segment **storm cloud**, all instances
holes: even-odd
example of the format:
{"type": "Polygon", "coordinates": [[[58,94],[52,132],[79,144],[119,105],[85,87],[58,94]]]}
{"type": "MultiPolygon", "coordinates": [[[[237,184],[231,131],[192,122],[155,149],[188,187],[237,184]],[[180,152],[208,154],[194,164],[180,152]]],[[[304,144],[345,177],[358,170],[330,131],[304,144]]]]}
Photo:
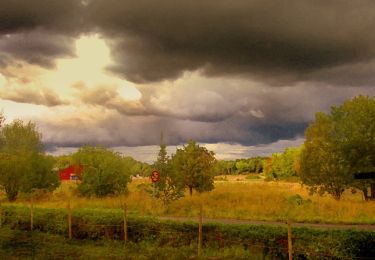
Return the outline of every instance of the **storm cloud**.
{"type": "MultiPolygon", "coordinates": [[[[85,144],[98,144],[110,146],[158,145],[161,130],[165,132],[168,144],[177,145],[193,139],[203,143],[237,143],[250,146],[260,146],[284,140],[301,140],[305,129],[317,111],[329,111],[330,106],[338,104],[359,94],[374,95],[375,69],[375,2],[368,0],[358,1],[342,0],[332,1],[314,0],[217,0],[193,1],[171,0],[85,0],[2,0],[0,4],[0,76],[12,86],[1,92],[0,98],[16,102],[58,107],[56,114],[33,118],[43,131],[43,137],[48,147],[75,147],[85,144]],[[76,40],[89,34],[107,43],[112,58],[105,71],[122,83],[98,82],[72,86],[69,81],[61,92],[54,86],[39,84],[40,74],[55,70],[58,59],[77,56],[76,40]],[[119,92],[122,86],[131,85],[140,91],[139,99],[128,99],[119,92]],[[41,71],[34,73],[35,66],[41,71]],[[35,88],[27,88],[27,83],[35,88]],[[60,108],[64,113],[58,114],[60,108]]],[[[95,52],[91,61],[95,63],[95,52]]]]}
{"type": "Polygon", "coordinates": [[[74,0],[58,1],[60,0],[33,0],[29,1],[17,0],[2,0],[0,4],[0,54],[5,55],[13,59],[17,59],[22,60],[48,68],[52,68],[56,58],[74,56],[74,38],[84,32],[84,23],[82,19],[83,10],[83,6],[80,1],[74,0]]]}
{"type": "MultiPolygon", "coordinates": [[[[280,1],[258,0],[248,1],[210,0],[197,2],[168,0],[156,1],[136,1],[92,0],[87,8],[88,18],[108,40],[111,46],[113,58],[117,63],[109,69],[134,82],[151,82],[179,78],[184,71],[200,70],[204,75],[212,76],[227,75],[249,77],[275,85],[283,85],[303,81],[320,81],[323,77],[326,82],[335,83],[340,81],[340,76],[344,71],[333,72],[328,69],[350,65],[367,66],[371,72],[375,71],[373,65],[368,63],[374,59],[375,37],[372,31],[375,25],[375,3],[371,1],[314,1],[300,0],[280,1]]],[[[351,85],[357,82],[347,81],[351,85]]]]}
{"type": "Polygon", "coordinates": [[[171,0],[150,1],[146,0],[99,0],[81,1],[75,0],[59,1],[33,0],[29,1],[15,0],[2,0],[0,6],[0,32],[3,36],[0,50],[16,57],[44,66],[51,66],[57,57],[73,54],[72,38],[89,33],[99,33],[104,36],[110,46],[114,63],[108,69],[133,82],[144,83],[178,79],[185,71],[198,71],[207,76],[221,76],[244,77],[274,85],[289,85],[304,81],[322,82],[339,85],[364,85],[374,83],[375,35],[371,32],[375,26],[375,3],[369,0],[357,1],[261,0],[240,0],[236,1],[222,0],[191,1],[171,0]]]}
{"type": "Polygon", "coordinates": [[[303,137],[305,128],[313,119],[317,111],[329,111],[331,105],[339,105],[346,99],[354,97],[358,92],[370,95],[375,95],[375,89],[370,87],[348,87],[340,91],[336,87],[326,86],[307,86],[283,87],[276,88],[254,83],[250,87],[248,81],[240,81],[234,82],[229,79],[211,79],[197,78],[192,79],[184,78],[181,83],[171,86],[167,85],[151,88],[141,88],[142,98],[136,101],[122,99],[115,87],[102,86],[97,88],[80,87],[81,92],[77,92],[77,97],[92,112],[68,115],[40,120],[40,124],[48,135],[44,135],[46,142],[53,146],[78,146],[86,144],[99,144],[109,146],[125,146],[154,145],[159,143],[160,131],[164,132],[168,145],[175,145],[185,143],[190,139],[194,139],[202,143],[237,143],[249,146],[268,144],[283,140],[292,140],[303,137]],[[133,101],[137,104],[137,108],[131,105],[133,101]]]}

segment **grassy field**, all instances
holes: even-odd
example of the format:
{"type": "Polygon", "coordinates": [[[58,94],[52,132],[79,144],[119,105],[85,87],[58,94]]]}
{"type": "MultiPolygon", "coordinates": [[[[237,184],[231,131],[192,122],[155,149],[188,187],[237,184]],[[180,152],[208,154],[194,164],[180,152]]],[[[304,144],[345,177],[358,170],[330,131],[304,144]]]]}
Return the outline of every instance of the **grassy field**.
{"type": "MultiPolygon", "coordinates": [[[[375,202],[364,202],[361,193],[352,194],[349,190],[339,202],[328,196],[309,195],[307,189],[298,183],[278,182],[265,182],[261,180],[252,180],[242,176],[228,176],[227,180],[215,181],[215,190],[202,194],[195,193],[191,198],[188,194],[183,198],[165,207],[160,201],[153,199],[146,190],[149,184],[146,179],[136,179],[129,185],[129,192],[127,196],[103,198],[104,199],[94,198],[89,199],[80,197],[75,193],[74,184],[65,183],[51,195],[40,196],[36,201],[37,207],[57,208],[66,207],[70,196],[72,208],[120,208],[122,203],[126,201],[130,213],[141,215],[176,216],[198,216],[199,204],[203,204],[205,217],[214,218],[230,218],[250,220],[268,220],[272,221],[285,220],[289,217],[294,221],[301,222],[324,223],[358,223],[375,224],[375,202]]],[[[21,204],[28,203],[28,199],[22,197],[14,203],[21,204]]]]}

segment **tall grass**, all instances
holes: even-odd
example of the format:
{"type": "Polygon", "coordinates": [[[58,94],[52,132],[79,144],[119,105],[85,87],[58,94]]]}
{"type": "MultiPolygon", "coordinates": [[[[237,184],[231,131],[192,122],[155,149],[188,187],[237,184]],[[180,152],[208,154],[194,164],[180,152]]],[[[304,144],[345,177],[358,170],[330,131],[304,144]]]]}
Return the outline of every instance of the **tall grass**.
{"type": "MultiPolygon", "coordinates": [[[[165,206],[158,200],[152,198],[146,190],[148,184],[146,180],[135,180],[130,184],[128,195],[103,198],[86,198],[76,195],[74,184],[65,183],[51,195],[40,196],[36,203],[39,207],[54,208],[66,207],[68,199],[70,199],[72,208],[120,208],[125,201],[130,212],[140,215],[179,216],[198,217],[199,203],[203,204],[205,217],[214,218],[230,218],[250,220],[284,221],[289,217],[298,222],[341,223],[358,223],[375,224],[375,202],[367,202],[363,200],[360,193],[353,194],[349,191],[345,193],[339,202],[328,196],[309,195],[306,188],[297,183],[273,182],[265,182],[257,180],[248,180],[240,179],[229,181],[219,181],[215,183],[215,189],[211,192],[200,194],[195,193],[191,197],[187,192],[184,198],[165,206]]],[[[20,198],[14,203],[23,204],[29,203],[27,198],[20,198]]]]}

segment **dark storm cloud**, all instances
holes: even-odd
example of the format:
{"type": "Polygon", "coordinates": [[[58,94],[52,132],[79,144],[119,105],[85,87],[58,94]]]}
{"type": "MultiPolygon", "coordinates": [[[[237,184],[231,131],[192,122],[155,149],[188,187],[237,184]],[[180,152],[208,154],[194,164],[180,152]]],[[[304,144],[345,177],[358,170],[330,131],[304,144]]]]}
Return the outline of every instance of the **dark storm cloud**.
{"type": "Polygon", "coordinates": [[[14,58],[26,61],[31,64],[37,64],[43,67],[49,68],[54,66],[54,59],[64,57],[70,56],[70,57],[74,56],[74,40],[73,38],[47,32],[37,31],[32,31],[19,34],[10,34],[0,37],[0,52],[2,52],[6,55],[10,55],[14,58]]]}
{"type": "Polygon", "coordinates": [[[45,67],[50,68],[54,66],[54,60],[61,57],[74,56],[74,39],[80,34],[85,31],[82,16],[84,14],[81,2],[76,0],[32,0],[28,1],[20,0],[1,0],[0,5],[0,54],[8,56],[8,62],[3,61],[1,66],[7,66],[14,59],[22,60],[45,67]]]}
{"type": "Polygon", "coordinates": [[[27,31],[37,28],[41,28],[52,31],[67,34],[81,30],[82,25],[81,21],[83,10],[81,1],[77,0],[27,0],[29,1],[21,0],[1,0],[0,5],[0,33],[4,34],[27,31]]]}
{"type": "MultiPolygon", "coordinates": [[[[115,64],[110,69],[135,82],[150,82],[178,78],[184,71],[201,69],[206,75],[237,75],[255,78],[273,84],[280,85],[307,80],[319,80],[320,76],[330,83],[340,82],[340,73],[324,73],[328,69],[350,64],[364,64],[374,59],[375,34],[371,33],[375,25],[375,1],[324,1],[294,0],[287,1],[277,0],[246,0],[231,1],[227,0],[185,1],[168,0],[154,1],[140,0],[136,1],[92,0],[88,6],[88,19],[109,39],[115,64]]],[[[371,65],[369,69],[373,75],[375,67],[371,65]]]]}
{"type": "MultiPolygon", "coordinates": [[[[130,101],[120,95],[117,88],[113,86],[76,87],[77,107],[89,110],[89,116],[81,112],[60,117],[39,119],[45,140],[49,145],[68,146],[78,146],[84,144],[127,145],[131,146],[158,144],[160,131],[165,130],[169,145],[183,143],[192,138],[205,143],[224,142],[258,145],[302,136],[305,126],[313,120],[316,111],[327,111],[331,105],[337,104],[360,93],[375,95],[373,88],[365,88],[375,84],[375,1],[271,0],[216,0],[194,1],[170,0],[89,0],[85,2],[77,0],[0,0],[0,68],[11,67],[2,74],[9,79],[12,67],[25,62],[51,68],[58,57],[74,56],[74,40],[85,33],[98,33],[109,44],[113,63],[108,69],[131,81],[149,83],[139,87],[142,97],[136,101],[130,101]]],[[[23,92],[19,93],[6,93],[7,98],[19,102],[32,102],[51,106],[65,103],[52,94],[23,92]]]]}
{"type": "Polygon", "coordinates": [[[375,26],[375,2],[368,0],[358,1],[344,0],[340,1],[306,0],[212,0],[198,1],[164,0],[155,1],[145,0],[90,0],[86,1],[72,0],[2,0],[0,4],[0,35],[10,35],[14,39],[3,40],[3,52],[10,56],[48,67],[53,65],[55,58],[74,54],[72,40],[84,33],[102,33],[110,46],[114,64],[108,69],[134,82],[155,82],[167,79],[178,79],[184,72],[198,70],[208,76],[235,76],[251,78],[273,85],[287,85],[303,81],[323,82],[340,85],[365,85],[374,83],[375,61],[375,34],[371,32],[375,26]]]}
{"type": "Polygon", "coordinates": [[[99,144],[113,146],[158,145],[160,131],[164,130],[167,144],[172,145],[184,143],[191,139],[204,143],[214,143],[218,142],[237,143],[245,145],[254,145],[267,144],[281,140],[288,140],[302,137],[306,127],[314,118],[315,112],[320,111],[329,112],[330,106],[339,105],[344,101],[355,96],[359,93],[375,96],[375,89],[371,87],[351,87],[343,88],[320,85],[315,86],[303,84],[293,87],[283,87],[275,88],[243,80],[235,81],[228,79],[199,79],[193,78],[189,84],[187,80],[172,86],[167,85],[141,88],[142,98],[138,101],[129,101],[122,99],[114,87],[103,87],[91,88],[81,85],[77,86],[80,101],[99,110],[100,112],[93,111],[88,117],[81,114],[58,120],[45,120],[41,122],[46,130],[46,142],[50,142],[56,146],[79,146],[83,144],[99,144]],[[136,102],[137,108],[131,106],[132,102],[136,102]]]}
{"type": "MultiPolygon", "coordinates": [[[[258,125],[249,121],[240,120],[242,121],[227,120],[219,122],[202,122],[179,120],[168,118],[145,117],[140,120],[136,120],[132,117],[115,114],[110,116],[93,120],[83,120],[78,117],[73,117],[66,121],[47,120],[43,120],[38,123],[43,133],[44,142],[49,146],[70,147],[78,147],[84,145],[124,146],[157,145],[160,141],[160,132],[163,131],[166,138],[166,142],[170,145],[175,145],[185,143],[191,139],[206,143],[228,142],[233,143],[239,143],[247,145],[252,145],[275,142],[283,137],[289,138],[297,136],[301,132],[292,128],[285,132],[280,131],[277,136],[273,133],[268,132],[262,133],[257,130],[258,125]]],[[[266,125],[262,130],[267,130],[266,125]]]]}

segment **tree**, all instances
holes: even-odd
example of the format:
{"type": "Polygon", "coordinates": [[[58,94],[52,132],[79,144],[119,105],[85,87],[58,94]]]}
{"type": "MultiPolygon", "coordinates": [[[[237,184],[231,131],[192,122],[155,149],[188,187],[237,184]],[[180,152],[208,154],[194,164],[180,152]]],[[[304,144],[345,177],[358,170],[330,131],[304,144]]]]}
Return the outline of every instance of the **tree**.
{"type": "Polygon", "coordinates": [[[0,166],[0,184],[5,190],[8,200],[14,201],[20,191],[29,193],[36,189],[43,189],[54,190],[59,184],[58,176],[51,171],[54,163],[53,157],[45,156],[41,139],[41,135],[37,130],[35,124],[29,122],[25,124],[20,120],[15,121],[1,128],[0,166]]]}
{"type": "MultiPolygon", "coordinates": [[[[334,141],[341,156],[346,162],[348,164],[349,170],[352,174],[355,173],[366,172],[375,170],[375,126],[374,122],[375,116],[375,99],[367,96],[358,96],[343,103],[345,104],[338,107],[333,107],[331,113],[332,119],[335,123],[335,132],[334,141]]],[[[375,180],[357,180],[352,183],[354,188],[359,188],[363,191],[365,199],[375,199],[375,180]],[[369,198],[367,191],[370,186],[371,188],[371,195],[369,198]]]]}
{"type": "Polygon", "coordinates": [[[154,196],[162,200],[165,205],[184,196],[183,189],[182,185],[179,185],[178,176],[174,170],[172,165],[171,160],[167,155],[166,146],[163,140],[163,135],[161,138],[160,148],[157,160],[154,164],[154,168],[159,172],[160,176],[160,181],[153,184],[155,190],[154,196]]]}
{"type": "Polygon", "coordinates": [[[371,184],[371,197],[375,199],[375,185],[374,180],[362,181],[353,179],[354,173],[373,171],[375,170],[375,127],[374,123],[375,113],[375,99],[365,96],[359,96],[345,102],[340,106],[331,108],[331,113],[327,115],[323,113],[318,113],[316,117],[316,121],[307,129],[306,134],[305,148],[301,160],[301,176],[303,176],[305,181],[313,182],[315,186],[320,185],[323,190],[328,189],[332,190],[334,186],[335,192],[331,193],[338,199],[346,188],[359,188],[363,191],[365,198],[368,198],[367,191],[371,184]],[[321,178],[317,178],[318,174],[324,174],[321,178]],[[326,176],[330,178],[322,178],[326,176]]]}
{"type": "Polygon", "coordinates": [[[94,195],[98,197],[102,197],[113,194],[119,194],[127,191],[127,185],[130,181],[130,170],[127,163],[118,153],[102,147],[91,147],[87,146],[79,149],[73,156],[73,161],[77,164],[83,166],[82,179],[81,183],[79,184],[77,188],[80,193],[86,196],[90,196],[94,195]]]}
{"type": "Polygon", "coordinates": [[[352,177],[349,170],[346,161],[341,156],[333,139],[335,135],[334,122],[331,117],[323,113],[317,113],[316,116],[315,122],[309,126],[305,133],[305,139],[304,148],[301,155],[301,170],[300,175],[301,181],[309,186],[312,193],[317,192],[321,194],[326,192],[332,195],[335,199],[339,200],[345,189],[349,187],[352,181],[352,177]]]}
{"type": "Polygon", "coordinates": [[[237,167],[238,173],[250,172],[249,171],[249,164],[244,160],[239,160],[235,163],[236,169],[237,167]]]}
{"type": "Polygon", "coordinates": [[[214,188],[214,168],[216,161],[213,151],[209,151],[205,148],[199,146],[196,142],[191,140],[188,144],[181,149],[177,149],[176,154],[172,158],[174,169],[178,172],[181,185],[189,189],[189,194],[192,195],[194,189],[199,192],[209,191],[214,188]]]}
{"type": "Polygon", "coordinates": [[[265,162],[266,164],[264,172],[267,177],[270,178],[281,179],[296,176],[299,170],[299,163],[301,148],[290,147],[285,149],[283,153],[275,153],[265,162]]]}

